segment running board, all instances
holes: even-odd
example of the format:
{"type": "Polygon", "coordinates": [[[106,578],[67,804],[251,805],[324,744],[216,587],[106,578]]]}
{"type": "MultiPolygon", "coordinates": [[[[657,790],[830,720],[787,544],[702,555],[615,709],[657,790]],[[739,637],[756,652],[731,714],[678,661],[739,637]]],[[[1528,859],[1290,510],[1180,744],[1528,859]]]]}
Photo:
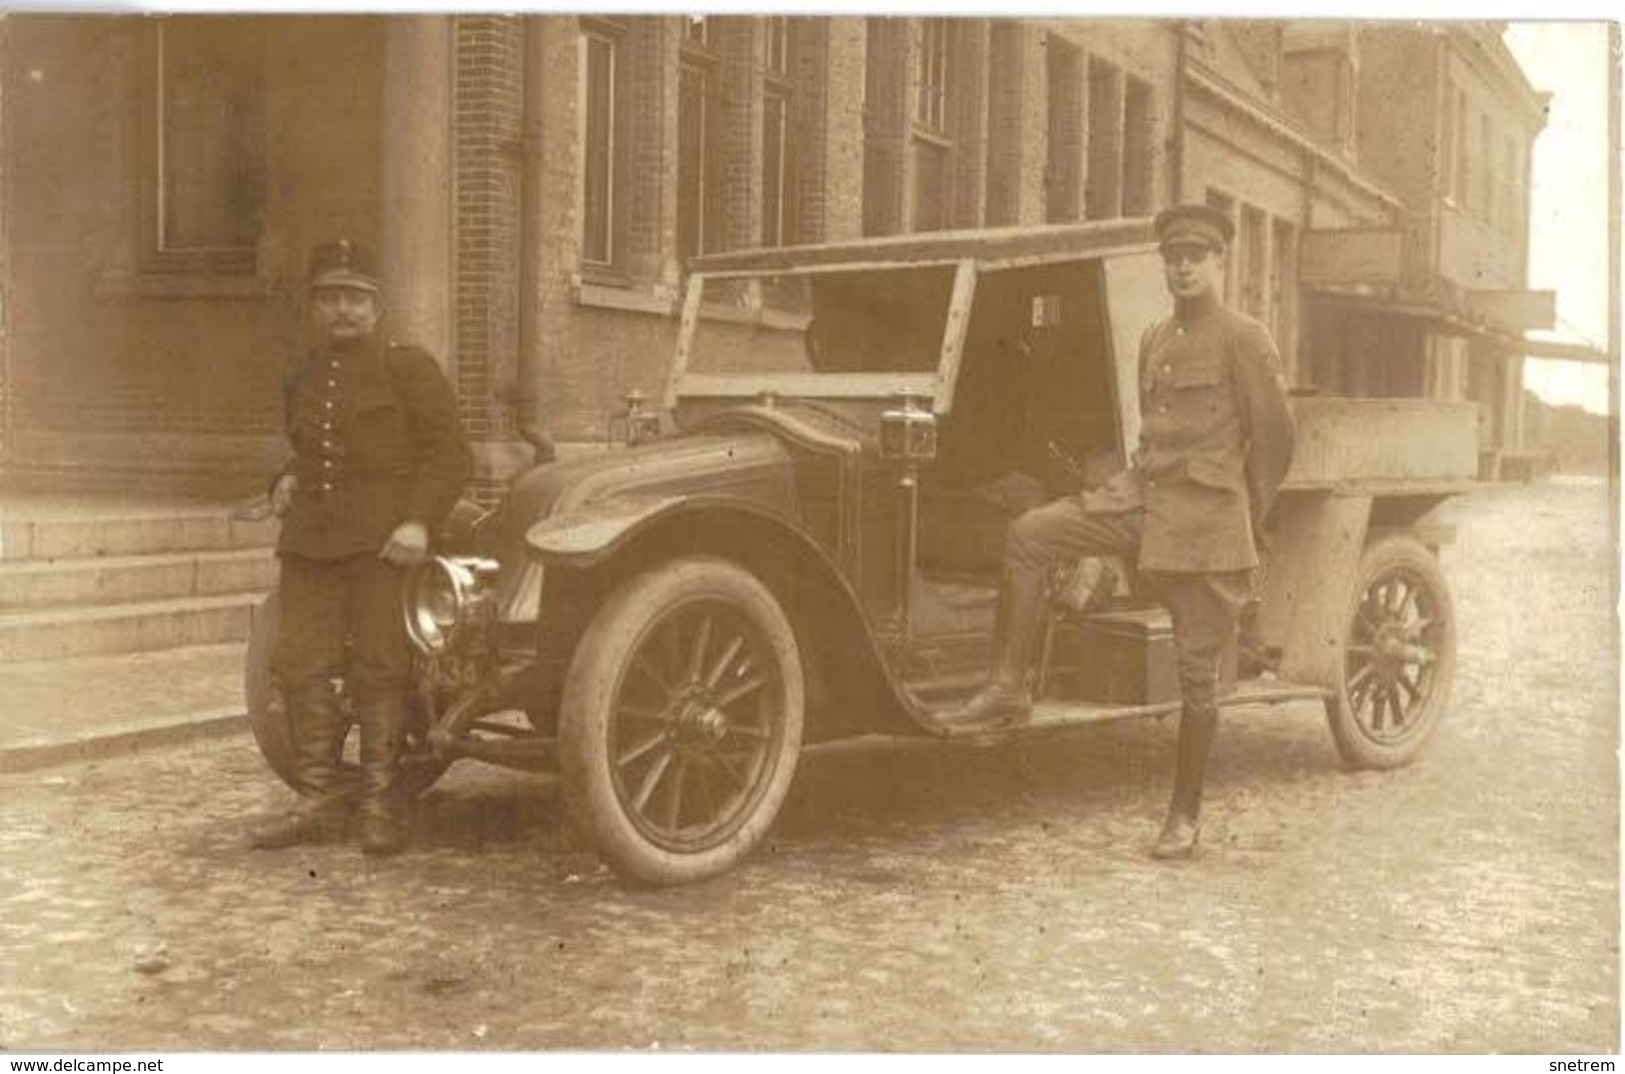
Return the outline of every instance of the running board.
{"type": "MultiPolygon", "coordinates": [[[[991,742],[1025,735],[1078,728],[1138,717],[1160,717],[1179,712],[1181,705],[1178,700],[1135,706],[1051,698],[1037,701],[1029,719],[1019,724],[995,727],[984,725],[935,725],[936,732],[946,738],[971,738],[991,742]]],[[[1233,692],[1219,699],[1221,709],[1251,705],[1273,705],[1302,700],[1323,700],[1331,695],[1326,688],[1254,680],[1239,684],[1233,692]]]]}

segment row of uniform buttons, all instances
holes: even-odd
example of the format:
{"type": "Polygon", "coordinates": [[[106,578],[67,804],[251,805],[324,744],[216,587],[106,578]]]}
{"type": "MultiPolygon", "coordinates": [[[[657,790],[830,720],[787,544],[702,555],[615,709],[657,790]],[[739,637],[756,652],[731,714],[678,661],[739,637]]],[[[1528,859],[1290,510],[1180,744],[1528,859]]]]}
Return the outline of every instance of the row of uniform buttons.
{"type": "Polygon", "coordinates": [[[339,387],[340,367],[337,358],[330,358],[326,388],[324,393],[321,437],[323,482],[320,487],[323,494],[333,492],[336,461],[343,453],[342,446],[336,444],[334,436],[334,409],[339,387]]]}
{"type": "MultiPolygon", "coordinates": [[[[1173,370],[1171,364],[1164,363],[1161,367],[1160,371],[1162,375],[1159,379],[1159,388],[1171,375],[1173,370]]],[[[1162,414],[1168,413],[1168,406],[1166,402],[1157,402],[1157,412],[1162,414]]],[[[1183,334],[1183,327],[1175,329],[1178,333],[1183,334]]]]}
{"type": "MultiPolygon", "coordinates": [[[[1162,387],[1171,376],[1173,371],[1172,363],[1164,363],[1160,369],[1161,376],[1158,380],[1158,386],[1162,387]]],[[[1167,414],[1169,409],[1167,403],[1159,401],[1157,405],[1157,413],[1162,414],[1167,414]]],[[[1155,478],[1147,478],[1146,485],[1148,489],[1154,489],[1158,486],[1155,478]]],[[[1186,333],[1184,326],[1175,324],[1175,333],[1182,336],[1186,333]]]]}

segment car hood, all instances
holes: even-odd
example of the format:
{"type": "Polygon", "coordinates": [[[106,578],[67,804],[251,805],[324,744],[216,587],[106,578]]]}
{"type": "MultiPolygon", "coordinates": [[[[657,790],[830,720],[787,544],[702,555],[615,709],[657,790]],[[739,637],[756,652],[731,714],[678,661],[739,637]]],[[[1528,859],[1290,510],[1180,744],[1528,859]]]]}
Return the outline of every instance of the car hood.
{"type": "Polygon", "coordinates": [[[645,496],[723,495],[744,498],[783,512],[794,512],[794,487],[789,453],[777,437],[766,431],[745,430],[674,436],[633,448],[613,447],[533,469],[516,479],[501,510],[498,558],[505,563],[517,562],[524,553],[526,531],[537,521],[566,514],[587,513],[606,501],[645,496]]]}

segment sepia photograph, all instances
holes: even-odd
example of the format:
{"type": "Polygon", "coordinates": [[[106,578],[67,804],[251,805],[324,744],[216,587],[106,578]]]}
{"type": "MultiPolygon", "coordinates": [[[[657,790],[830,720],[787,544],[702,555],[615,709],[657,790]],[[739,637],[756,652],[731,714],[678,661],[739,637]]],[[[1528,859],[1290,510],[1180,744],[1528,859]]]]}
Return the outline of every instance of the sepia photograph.
{"type": "Polygon", "coordinates": [[[375,1053],[994,1053],[1184,1057],[1243,1054],[1611,1056],[1621,1051],[1619,673],[1620,23],[1599,18],[1382,18],[922,10],[668,9],[578,11],[52,10],[0,12],[0,1051],[14,1056],[375,1053]]]}

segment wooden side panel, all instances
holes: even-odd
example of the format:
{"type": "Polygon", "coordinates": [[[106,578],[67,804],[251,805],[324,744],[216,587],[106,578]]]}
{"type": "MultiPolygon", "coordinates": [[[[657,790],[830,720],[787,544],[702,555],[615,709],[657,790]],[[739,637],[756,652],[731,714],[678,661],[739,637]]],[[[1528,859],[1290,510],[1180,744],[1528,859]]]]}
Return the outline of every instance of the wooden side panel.
{"type": "Polygon", "coordinates": [[[1358,399],[1309,397],[1292,401],[1298,430],[1293,462],[1285,484],[1312,487],[1362,481],[1409,481],[1476,478],[1478,470],[1477,404],[1419,399],[1358,399]]]}
{"type": "Polygon", "coordinates": [[[1281,673],[1290,682],[1329,687],[1335,685],[1340,646],[1360,555],[1364,545],[1372,501],[1369,497],[1287,493],[1274,507],[1273,548],[1265,579],[1259,628],[1265,644],[1282,648],[1281,673]]]}

